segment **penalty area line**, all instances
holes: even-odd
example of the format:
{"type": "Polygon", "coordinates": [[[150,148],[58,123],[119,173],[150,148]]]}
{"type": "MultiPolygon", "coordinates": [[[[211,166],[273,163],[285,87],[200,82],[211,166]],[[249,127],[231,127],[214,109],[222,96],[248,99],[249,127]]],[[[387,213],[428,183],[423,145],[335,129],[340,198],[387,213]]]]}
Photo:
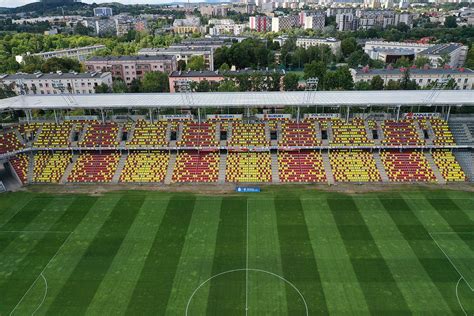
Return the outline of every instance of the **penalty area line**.
{"type": "MultiPolygon", "coordinates": [[[[21,298],[14,308],[13,309],[9,314],[11,316],[18,307],[20,304],[36,283],[40,277],[43,277],[46,285],[47,287],[47,283],[46,279],[43,274],[49,265],[57,255],[70,238],[73,234],[73,232],[70,232],[68,236],[61,245],[56,252],[51,258],[31,285],[21,298]]],[[[33,313],[33,314],[37,312],[37,311],[42,305],[46,297],[47,292],[46,292],[41,303],[33,313]]]]}

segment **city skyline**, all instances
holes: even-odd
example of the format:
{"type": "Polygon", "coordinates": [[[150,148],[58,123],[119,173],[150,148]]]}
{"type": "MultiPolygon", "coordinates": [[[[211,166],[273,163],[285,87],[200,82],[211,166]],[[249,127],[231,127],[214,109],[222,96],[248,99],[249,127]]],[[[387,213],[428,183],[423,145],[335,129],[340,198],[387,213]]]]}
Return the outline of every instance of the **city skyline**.
{"type": "MultiPolygon", "coordinates": [[[[128,5],[133,4],[161,4],[175,2],[180,2],[182,1],[166,0],[111,0],[82,0],[81,2],[90,4],[95,3],[100,4],[107,3],[116,2],[128,5]]],[[[30,3],[39,2],[39,0],[0,0],[0,7],[9,7],[9,8],[22,6],[30,3]]],[[[205,2],[200,0],[190,0],[190,2],[205,2]]],[[[186,0],[181,2],[187,2],[186,0]]]]}

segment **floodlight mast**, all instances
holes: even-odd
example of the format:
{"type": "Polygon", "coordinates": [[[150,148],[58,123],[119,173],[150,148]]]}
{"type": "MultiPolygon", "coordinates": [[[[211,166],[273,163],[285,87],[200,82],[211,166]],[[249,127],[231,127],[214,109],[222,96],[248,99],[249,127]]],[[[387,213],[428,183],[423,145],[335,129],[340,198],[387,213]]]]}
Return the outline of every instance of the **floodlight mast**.
{"type": "MultiPolygon", "coordinates": [[[[315,77],[311,77],[306,80],[304,99],[303,101],[308,107],[311,103],[312,97],[312,94],[316,91],[317,91],[319,80],[319,78],[315,77]]],[[[297,109],[297,123],[301,122],[300,121],[300,106],[298,106],[297,109]]]]}

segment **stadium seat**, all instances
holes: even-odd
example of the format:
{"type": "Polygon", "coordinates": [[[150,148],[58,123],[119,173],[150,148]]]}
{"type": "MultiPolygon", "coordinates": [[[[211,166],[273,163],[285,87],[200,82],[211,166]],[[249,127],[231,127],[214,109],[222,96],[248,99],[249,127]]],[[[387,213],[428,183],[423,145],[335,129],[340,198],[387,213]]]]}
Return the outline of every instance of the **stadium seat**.
{"type": "Polygon", "coordinates": [[[95,182],[99,183],[111,181],[117,168],[118,163],[120,159],[120,154],[114,150],[109,152],[105,151],[101,153],[91,152],[85,152],[80,155],[73,168],[70,175],[68,177],[68,182],[95,182]]]}
{"type": "Polygon", "coordinates": [[[384,137],[382,144],[388,146],[419,146],[424,145],[424,140],[419,137],[415,123],[413,120],[403,120],[399,121],[389,120],[385,120],[382,125],[384,137]]]}
{"type": "Polygon", "coordinates": [[[73,127],[73,123],[69,121],[57,124],[55,123],[44,123],[41,125],[41,129],[33,145],[34,147],[39,148],[66,148],[70,146],[70,140],[71,132],[73,127]]]}
{"type": "Polygon", "coordinates": [[[160,121],[152,123],[144,120],[140,120],[135,123],[134,131],[131,139],[126,143],[127,147],[132,148],[140,148],[161,147],[169,145],[166,139],[167,122],[160,121]]]}
{"type": "Polygon", "coordinates": [[[0,134],[0,154],[4,154],[10,152],[14,152],[23,148],[24,148],[24,146],[18,138],[14,132],[10,131],[2,134],[0,134]]]}
{"type": "Polygon", "coordinates": [[[331,150],[329,155],[332,172],[336,182],[377,182],[381,181],[381,177],[376,165],[375,160],[371,152],[363,150],[331,150]]]}
{"type": "Polygon", "coordinates": [[[177,146],[182,147],[214,147],[218,145],[216,138],[216,123],[213,122],[209,123],[205,123],[185,122],[184,124],[183,122],[182,140],[177,142],[177,146]]]}
{"type": "Polygon", "coordinates": [[[27,154],[19,154],[9,159],[9,161],[13,168],[15,172],[18,176],[23,185],[27,182],[27,178],[29,162],[29,158],[27,154]]]}
{"type": "Polygon", "coordinates": [[[380,155],[388,177],[390,181],[395,182],[436,182],[436,178],[422,151],[407,151],[401,152],[397,151],[383,150],[380,155]]]}
{"type": "Polygon", "coordinates": [[[34,157],[34,166],[33,181],[35,182],[58,183],[63,175],[67,167],[71,162],[72,154],[68,152],[38,152],[34,157]]]}
{"type": "Polygon", "coordinates": [[[227,156],[226,167],[226,181],[229,182],[272,182],[271,169],[271,157],[269,152],[229,152],[227,156]]]}
{"type": "Polygon", "coordinates": [[[180,151],[177,156],[172,178],[172,182],[176,182],[180,183],[185,182],[215,182],[218,180],[219,168],[219,161],[220,157],[218,152],[180,151]]]}
{"type": "Polygon", "coordinates": [[[446,121],[438,118],[434,118],[430,120],[430,121],[433,132],[435,136],[433,143],[436,145],[452,145],[455,143],[453,134],[452,134],[446,121]]]}
{"type": "Polygon", "coordinates": [[[169,153],[164,151],[133,151],[128,156],[124,167],[120,176],[120,182],[131,183],[160,183],[164,182],[167,170],[169,159],[169,153]]]}
{"type": "Polygon", "coordinates": [[[86,126],[86,131],[83,140],[78,143],[80,147],[92,148],[97,147],[107,148],[114,147],[118,146],[118,138],[119,128],[117,123],[111,122],[103,123],[95,121],[90,123],[86,126]]]}
{"type": "Polygon", "coordinates": [[[322,156],[319,152],[312,150],[304,150],[300,151],[278,151],[279,177],[281,182],[327,182],[325,171],[323,164],[322,156]]]}
{"type": "Polygon", "coordinates": [[[330,143],[333,146],[371,146],[375,143],[368,138],[364,122],[364,120],[356,118],[346,123],[341,120],[333,120],[331,123],[333,137],[330,143]]]}
{"type": "Polygon", "coordinates": [[[281,124],[282,130],[281,140],[279,141],[278,145],[284,147],[311,147],[320,145],[321,141],[316,138],[316,127],[315,122],[304,122],[300,123],[290,122],[285,122],[281,124]]]}
{"type": "Polygon", "coordinates": [[[269,146],[270,142],[267,138],[265,131],[265,124],[260,123],[248,124],[249,123],[234,122],[232,125],[231,139],[228,142],[228,146],[244,147],[265,146],[269,146]]]}
{"type": "Polygon", "coordinates": [[[457,161],[456,158],[450,150],[446,149],[442,149],[440,150],[436,150],[432,152],[433,159],[435,163],[443,177],[447,182],[454,182],[467,181],[467,178],[461,167],[457,161]]]}

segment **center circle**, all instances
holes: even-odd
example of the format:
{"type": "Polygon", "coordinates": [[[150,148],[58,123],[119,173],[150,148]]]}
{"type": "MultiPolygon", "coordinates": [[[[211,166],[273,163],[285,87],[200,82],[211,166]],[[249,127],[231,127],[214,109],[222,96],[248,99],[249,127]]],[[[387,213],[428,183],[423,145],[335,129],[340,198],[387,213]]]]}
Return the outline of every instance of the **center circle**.
{"type": "MultiPolygon", "coordinates": [[[[308,307],[305,298],[298,288],[288,280],[278,274],[268,271],[260,269],[247,269],[243,268],[225,271],[212,276],[200,284],[192,293],[187,303],[185,313],[186,316],[200,315],[206,312],[204,309],[209,309],[207,302],[216,301],[212,307],[222,314],[219,308],[226,308],[229,304],[244,311],[248,309],[249,314],[257,314],[253,310],[257,309],[261,312],[263,308],[268,312],[275,314],[283,313],[283,310],[279,310],[280,305],[275,303],[278,298],[285,299],[287,304],[298,305],[303,315],[309,315],[308,307]],[[223,290],[216,293],[214,298],[203,297],[199,297],[200,290],[207,287],[209,291],[212,283],[219,287],[224,285],[229,291],[223,290]],[[271,306],[260,306],[255,307],[255,302],[251,299],[256,296],[259,301],[261,296],[272,295],[272,301],[271,306]],[[269,293],[272,289],[272,282],[276,281],[284,284],[284,287],[274,284],[273,287],[277,287],[285,290],[269,293]],[[235,278],[240,278],[241,282],[235,282],[235,278]],[[199,301],[197,304],[193,309],[193,302],[199,301]],[[290,303],[287,298],[292,298],[290,303]],[[216,283],[214,282],[222,282],[222,284],[216,283]],[[288,295],[288,291],[293,294],[288,295]],[[296,299],[299,303],[295,304],[296,299]],[[237,290],[238,295],[235,295],[237,290]],[[206,301],[204,304],[202,300],[206,301]]],[[[212,295],[210,290],[209,294],[212,295]]]]}

